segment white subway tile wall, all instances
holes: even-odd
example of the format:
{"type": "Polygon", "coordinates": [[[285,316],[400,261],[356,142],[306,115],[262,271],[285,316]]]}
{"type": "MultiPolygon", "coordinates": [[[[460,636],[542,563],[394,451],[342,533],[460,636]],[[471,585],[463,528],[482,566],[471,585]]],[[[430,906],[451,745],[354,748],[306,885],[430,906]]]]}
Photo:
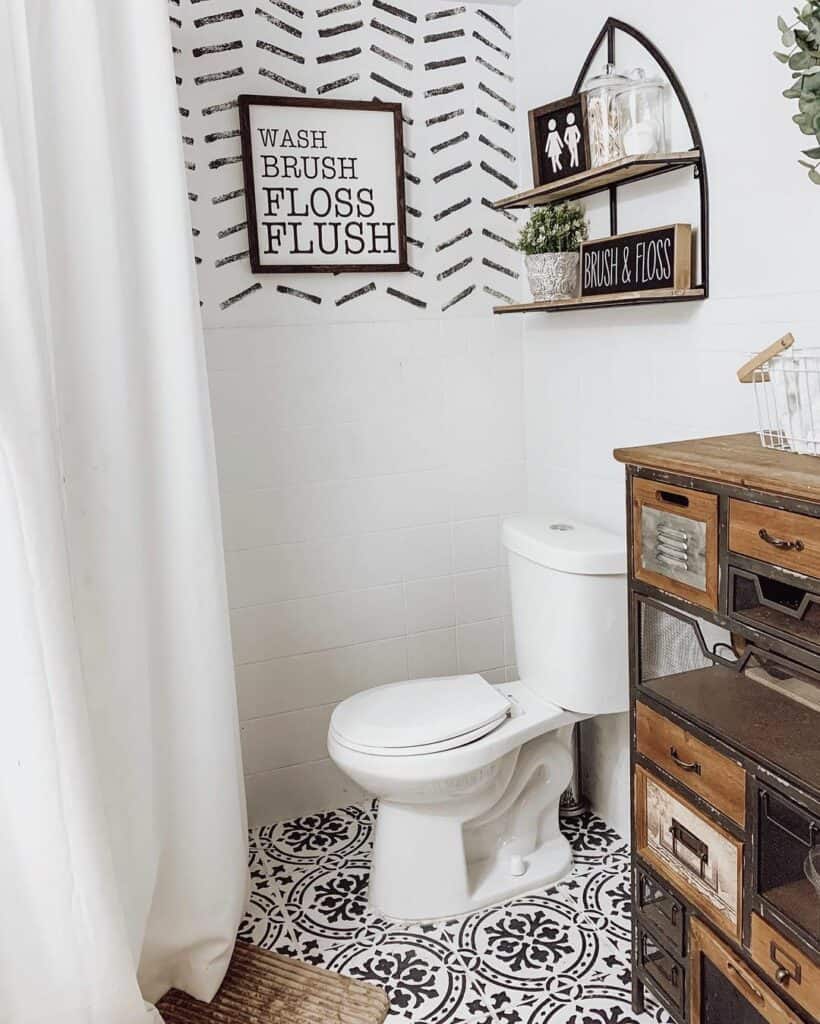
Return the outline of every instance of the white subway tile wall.
{"type": "Polygon", "coordinates": [[[365,688],[412,677],[479,671],[495,682],[514,677],[507,574],[499,538],[501,516],[524,509],[526,499],[520,329],[505,319],[485,317],[423,322],[324,326],[329,362],[313,325],[275,324],[268,328],[211,328],[206,335],[225,533],[227,572],[250,818],[256,824],[361,797],[328,760],[325,739],[330,714],[339,701],[365,688]],[[497,435],[474,448],[465,442],[472,430],[483,436],[487,417],[497,435]],[[307,391],[324,396],[314,409],[302,393],[297,412],[292,395],[307,391]],[[358,400],[353,404],[334,393],[334,382],[358,400]],[[342,359],[340,337],[350,345],[342,359]]]}

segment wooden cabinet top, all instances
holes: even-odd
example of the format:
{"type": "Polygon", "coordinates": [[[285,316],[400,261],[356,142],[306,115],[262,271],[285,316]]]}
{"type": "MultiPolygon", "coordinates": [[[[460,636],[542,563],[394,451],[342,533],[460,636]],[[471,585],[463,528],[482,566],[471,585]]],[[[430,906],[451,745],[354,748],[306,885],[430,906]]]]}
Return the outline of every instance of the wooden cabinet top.
{"type": "Polygon", "coordinates": [[[762,447],[757,433],[737,434],[619,449],[614,450],[614,459],[629,465],[688,476],[812,501],[820,501],[820,457],[782,452],[762,447]]]}

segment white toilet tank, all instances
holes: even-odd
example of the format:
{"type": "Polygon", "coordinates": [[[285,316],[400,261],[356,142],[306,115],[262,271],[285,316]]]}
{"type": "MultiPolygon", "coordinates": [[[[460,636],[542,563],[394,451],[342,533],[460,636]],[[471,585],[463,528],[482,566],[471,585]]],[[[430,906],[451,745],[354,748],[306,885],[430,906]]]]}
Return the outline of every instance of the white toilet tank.
{"type": "Polygon", "coordinates": [[[508,553],[516,656],[521,682],[550,702],[577,713],[600,714],[623,711],[628,709],[628,659],[626,557],[624,540],[613,533],[569,519],[557,519],[542,515],[521,515],[507,518],[502,525],[502,541],[508,553]]]}

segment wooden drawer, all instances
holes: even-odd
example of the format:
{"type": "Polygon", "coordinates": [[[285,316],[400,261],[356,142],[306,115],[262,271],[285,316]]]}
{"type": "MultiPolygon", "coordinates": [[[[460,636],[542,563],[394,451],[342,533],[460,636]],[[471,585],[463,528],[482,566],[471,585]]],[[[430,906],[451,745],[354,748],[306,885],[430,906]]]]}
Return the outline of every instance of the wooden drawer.
{"type": "Polygon", "coordinates": [[[718,562],[717,547],[718,499],[715,495],[635,477],[632,482],[633,548],[633,573],[636,578],[675,596],[713,610],[717,610],[718,594],[718,562]]]}
{"type": "Polygon", "coordinates": [[[733,937],[739,937],[741,925],[741,883],[743,844],[727,833],[714,822],[691,806],[653,775],[635,765],[635,832],[637,852],[652,869],[678,889],[680,893],[721,929],[733,937]]]}
{"type": "Polygon", "coordinates": [[[789,941],[783,937],[766,921],[756,914],[752,914],[751,941],[751,954],[754,961],[775,984],[777,990],[787,992],[796,1003],[805,1009],[816,1019],[820,1019],[820,966],[815,964],[789,941]]]}
{"type": "Polygon", "coordinates": [[[736,499],[731,499],[729,513],[729,546],[732,551],[815,578],[820,578],[820,518],[785,511],[736,499]]]}
{"type": "Polygon", "coordinates": [[[683,904],[663,885],[639,865],[636,865],[635,907],[639,918],[674,954],[681,955],[685,952],[685,909],[683,904]]]}
{"type": "Polygon", "coordinates": [[[708,978],[704,970],[704,961],[708,961],[731,986],[740,998],[739,1002],[743,1009],[742,1021],[762,1021],[766,1024],[803,1024],[800,1020],[740,958],[700,921],[692,919],[690,925],[690,953],[689,958],[690,990],[690,1024],[730,1024],[741,1017],[720,1015],[720,1010],[715,1007],[708,991],[708,978]]]}
{"type": "Polygon", "coordinates": [[[658,942],[639,925],[637,931],[637,964],[663,1002],[669,1004],[674,1010],[683,1011],[685,1003],[685,970],[658,942]]]}
{"type": "Polygon", "coordinates": [[[745,825],[746,772],[738,763],[722,755],[646,705],[638,701],[636,705],[636,742],[638,751],[741,826],[745,825]]]}

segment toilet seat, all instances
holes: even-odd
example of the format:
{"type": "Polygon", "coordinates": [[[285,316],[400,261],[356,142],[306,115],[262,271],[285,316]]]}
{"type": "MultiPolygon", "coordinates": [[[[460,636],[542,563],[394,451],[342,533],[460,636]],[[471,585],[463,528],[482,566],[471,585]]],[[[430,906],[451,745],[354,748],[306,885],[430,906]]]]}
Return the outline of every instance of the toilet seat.
{"type": "Polygon", "coordinates": [[[478,674],[451,677],[411,680],[377,687],[350,697],[336,708],[331,719],[330,730],[335,740],[347,749],[373,755],[401,757],[439,753],[471,743],[497,729],[510,715],[511,702],[498,688],[488,683],[478,674]]]}

